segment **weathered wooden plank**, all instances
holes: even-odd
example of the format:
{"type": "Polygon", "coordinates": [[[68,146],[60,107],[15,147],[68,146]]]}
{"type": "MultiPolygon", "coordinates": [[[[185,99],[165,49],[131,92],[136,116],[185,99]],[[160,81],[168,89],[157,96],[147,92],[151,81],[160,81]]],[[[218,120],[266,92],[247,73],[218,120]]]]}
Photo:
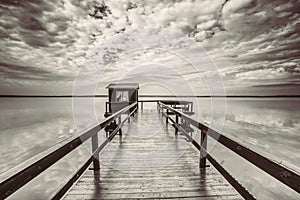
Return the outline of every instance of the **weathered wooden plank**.
{"type": "Polygon", "coordinates": [[[202,195],[196,192],[192,193],[163,193],[165,194],[153,192],[148,192],[150,193],[140,193],[138,194],[136,193],[124,195],[106,194],[102,194],[100,193],[95,195],[81,194],[71,194],[66,198],[64,199],[68,200],[72,200],[77,199],[75,200],[80,200],[84,199],[85,200],[112,199],[164,199],[190,199],[188,198],[207,200],[218,200],[235,199],[240,199],[238,196],[234,195],[220,195],[202,194],[202,195]]]}
{"type": "Polygon", "coordinates": [[[118,187],[102,186],[99,183],[99,187],[91,187],[87,189],[83,190],[72,190],[68,193],[71,194],[94,194],[96,190],[100,188],[102,192],[102,193],[109,194],[124,194],[135,193],[146,192],[151,191],[160,193],[169,192],[175,192],[173,193],[180,192],[200,192],[213,193],[220,192],[219,194],[225,195],[226,193],[233,194],[232,188],[231,190],[228,186],[229,185],[216,185],[203,187],[191,186],[182,186],[177,188],[171,187],[165,187],[164,185],[158,186],[160,185],[152,186],[151,189],[147,189],[149,188],[143,186],[135,187],[131,187],[125,188],[127,187],[121,187],[123,188],[118,187]]]}
{"type": "Polygon", "coordinates": [[[231,190],[231,189],[228,184],[220,183],[222,182],[216,183],[203,183],[185,182],[181,182],[174,184],[171,182],[165,182],[161,181],[163,182],[155,182],[156,186],[152,186],[153,182],[142,182],[144,183],[138,182],[132,182],[132,184],[115,184],[118,182],[106,183],[108,182],[90,184],[79,184],[73,187],[73,190],[70,191],[69,194],[79,191],[78,193],[83,192],[85,192],[85,190],[94,190],[96,184],[100,184],[98,186],[104,190],[124,190],[139,189],[142,187],[152,187],[153,190],[158,191],[155,189],[162,189],[160,188],[169,189],[183,190],[192,189],[204,189],[209,190],[212,188],[221,188],[223,187],[229,190],[231,190]]]}
{"type": "MultiPolygon", "coordinates": [[[[181,197],[181,199],[190,200],[226,200],[236,200],[241,199],[235,196],[196,196],[194,197],[181,197]]],[[[96,198],[98,197],[91,197],[87,195],[71,195],[66,199],[71,200],[80,200],[84,199],[89,200],[102,199],[113,200],[115,199],[120,200],[117,198],[105,196],[103,196],[96,198]]],[[[167,198],[161,197],[163,198],[154,198],[157,199],[179,199],[177,198],[167,198]]],[[[140,199],[154,199],[152,198],[137,198],[140,199]]],[[[138,199],[136,198],[125,198],[129,200],[132,199],[138,199]]]]}

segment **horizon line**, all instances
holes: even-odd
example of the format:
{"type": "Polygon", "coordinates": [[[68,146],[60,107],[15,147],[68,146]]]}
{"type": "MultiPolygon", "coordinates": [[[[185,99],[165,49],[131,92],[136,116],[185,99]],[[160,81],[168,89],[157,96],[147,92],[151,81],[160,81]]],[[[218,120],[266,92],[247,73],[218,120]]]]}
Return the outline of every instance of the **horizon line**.
{"type": "MultiPolygon", "coordinates": [[[[159,97],[172,98],[176,97],[195,98],[208,98],[213,97],[222,98],[226,97],[231,98],[252,98],[250,97],[259,98],[284,98],[288,97],[295,98],[300,98],[300,95],[139,95],[139,97],[159,97]]],[[[100,94],[96,95],[0,95],[0,98],[68,98],[77,97],[81,98],[92,97],[99,97],[101,98],[108,97],[108,95],[100,94]]]]}

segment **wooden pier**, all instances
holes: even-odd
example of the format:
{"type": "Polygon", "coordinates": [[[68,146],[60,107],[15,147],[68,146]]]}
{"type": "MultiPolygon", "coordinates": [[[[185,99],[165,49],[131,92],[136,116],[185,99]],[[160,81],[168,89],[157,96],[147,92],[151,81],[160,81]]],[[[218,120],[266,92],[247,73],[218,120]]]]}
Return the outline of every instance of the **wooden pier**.
{"type": "MultiPolygon", "coordinates": [[[[24,167],[0,183],[0,200],[5,199],[17,191],[36,177],[88,140],[92,143],[92,153],[85,162],[73,175],[50,199],[56,200],[61,199],[166,199],[177,199],[181,198],[190,199],[255,199],[255,194],[252,194],[206,151],[207,139],[209,137],[247,161],[252,165],[263,171],[296,192],[300,194],[300,178],[299,174],[271,160],[236,142],[202,123],[195,120],[190,117],[192,105],[188,102],[151,100],[145,101],[138,101],[138,93],[132,92],[137,99],[124,107],[124,101],[121,107],[114,102],[108,102],[109,111],[115,106],[120,109],[113,113],[109,112],[104,113],[107,118],[95,126],[54,150],[45,156],[24,167]],[[144,103],[153,103],[157,104],[157,109],[145,110],[142,105],[144,103]],[[200,131],[201,138],[198,142],[190,135],[193,130],[200,131]],[[98,140],[98,134],[104,134],[105,129],[107,138],[103,141],[98,140]]],[[[127,99],[128,95],[123,91],[117,95],[118,99],[127,99]]]]}
{"type": "Polygon", "coordinates": [[[100,171],[87,170],[79,180],[63,198],[67,200],[82,199],[178,199],[182,198],[189,199],[242,199],[234,189],[214,168],[210,167],[199,170],[199,151],[186,141],[186,137],[181,134],[175,135],[173,127],[169,124],[165,124],[165,118],[156,110],[140,110],[129,123],[125,123],[122,129],[122,135],[115,138],[100,155],[100,171]]]}

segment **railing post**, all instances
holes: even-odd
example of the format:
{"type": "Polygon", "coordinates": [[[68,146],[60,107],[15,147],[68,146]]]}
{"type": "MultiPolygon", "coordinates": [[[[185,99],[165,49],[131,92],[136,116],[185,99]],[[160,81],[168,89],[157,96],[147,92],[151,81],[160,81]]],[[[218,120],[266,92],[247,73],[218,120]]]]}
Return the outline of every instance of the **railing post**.
{"type": "Polygon", "coordinates": [[[200,165],[199,163],[200,168],[205,168],[206,166],[206,158],[207,142],[207,136],[206,131],[202,130],[201,131],[201,141],[200,145],[201,143],[200,156],[200,165]]]}
{"type": "Polygon", "coordinates": [[[176,117],[175,122],[176,122],[175,129],[175,135],[179,134],[178,133],[178,126],[177,128],[178,124],[178,115],[176,113],[176,117]]]}
{"type": "MultiPolygon", "coordinates": [[[[138,108],[138,106],[136,106],[135,107],[134,106],[132,110],[136,109],[135,112],[132,113],[132,117],[134,117],[134,113],[138,110],[136,108],[138,108]]],[[[131,111],[130,109],[129,112],[129,116],[131,112],[131,111]]],[[[138,103],[136,104],[138,105],[138,103]]]]}
{"type": "MultiPolygon", "coordinates": [[[[94,165],[93,170],[95,171],[99,171],[100,169],[100,165],[99,154],[98,152],[95,156],[94,154],[93,167],[94,165]]],[[[92,136],[92,152],[94,153],[98,148],[98,132],[92,136]]]]}
{"type": "Polygon", "coordinates": [[[166,111],[166,123],[168,123],[168,113],[169,113],[167,108],[166,111]]]}
{"type": "MultiPolygon", "coordinates": [[[[121,123],[121,115],[119,115],[118,120],[118,125],[122,124],[121,123]]],[[[119,131],[119,135],[122,135],[122,129],[120,127],[119,131]]]]}

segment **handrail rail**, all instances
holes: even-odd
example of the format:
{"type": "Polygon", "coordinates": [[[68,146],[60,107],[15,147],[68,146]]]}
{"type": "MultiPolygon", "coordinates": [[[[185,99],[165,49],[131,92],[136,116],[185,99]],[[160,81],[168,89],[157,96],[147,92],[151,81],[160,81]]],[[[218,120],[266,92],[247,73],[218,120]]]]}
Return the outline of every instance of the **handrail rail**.
{"type": "Polygon", "coordinates": [[[85,132],[71,141],[57,149],[51,153],[32,164],[0,183],[0,199],[5,199],[34,178],[51,166],[59,160],[75,149],[84,142],[88,139],[91,138],[107,125],[115,119],[125,113],[133,107],[137,105],[137,102],[136,102],[128,106],[117,112],[105,119],[97,125],[90,129],[85,132]]]}
{"type": "Polygon", "coordinates": [[[208,159],[209,161],[221,174],[238,192],[244,199],[251,200],[255,200],[255,197],[241,184],[220,164],[206,151],[206,143],[203,143],[203,140],[207,142],[206,137],[201,134],[201,140],[202,144],[201,145],[190,136],[180,124],[175,123],[176,128],[181,130],[182,132],[188,139],[200,152],[200,169],[202,169],[208,166],[206,166],[206,162],[205,160],[203,166],[201,166],[201,162],[203,162],[203,160],[208,159]]]}
{"type": "Polygon", "coordinates": [[[111,102],[107,101],[106,103],[105,101],[105,110],[106,114],[110,109],[109,108],[110,105],[130,105],[134,103],[136,103],[136,101],[131,101],[117,102],[111,102]]]}
{"type": "Polygon", "coordinates": [[[160,102],[157,103],[166,109],[170,110],[177,115],[205,133],[229,149],[248,161],[260,169],[267,173],[298,193],[300,193],[300,175],[278,164],[267,158],[240,144],[221,134],[209,127],[205,125],[198,122],[187,115],[183,113],[178,111],[175,109],[160,102]]]}

